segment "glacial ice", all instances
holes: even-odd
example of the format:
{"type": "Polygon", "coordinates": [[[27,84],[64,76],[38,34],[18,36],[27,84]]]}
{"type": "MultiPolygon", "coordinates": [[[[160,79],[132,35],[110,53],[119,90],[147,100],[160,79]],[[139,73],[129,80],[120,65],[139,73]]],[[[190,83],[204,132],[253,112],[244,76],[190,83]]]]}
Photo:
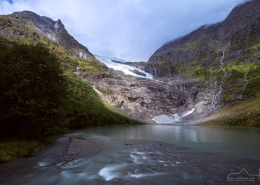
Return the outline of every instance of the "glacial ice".
{"type": "Polygon", "coordinates": [[[195,109],[196,108],[191,108],[193,109],[184,112],[180,114],[171,114],[167,115],[163,114],[155,117],[151,120],[155,121],[158,124],[170,124],[179,123],[183,120],[181,119],[193,113],[195,109]]]}
{"type": "Polygon", "coordinates": [[[97,59],[104,64],[109,68],[111,68],[115,70],[121,71],[128,75],[137,76],[135,77],[144,78],[153,79],[153,76],[151,74],[147,73],[144,71],[135,67],[124,64],[118,63],[111,61],[114,60],[119,61],[123,63],[126,63],[126,61],[120,59],[107,57],[104,56],[94,55],[96,59],[97,59]],[[134,73],[133,71],[138,71],[146,75],[147,76],[142,76],[134,73]]]}
{"type": "Polygon", "coordinates": [[[172,124],[180,122],[181,120],[180,116],[177,114],[171,114],[167,115],[164,114],[157,116],[152,119],[154,121],[159,124],[172,124]]]}

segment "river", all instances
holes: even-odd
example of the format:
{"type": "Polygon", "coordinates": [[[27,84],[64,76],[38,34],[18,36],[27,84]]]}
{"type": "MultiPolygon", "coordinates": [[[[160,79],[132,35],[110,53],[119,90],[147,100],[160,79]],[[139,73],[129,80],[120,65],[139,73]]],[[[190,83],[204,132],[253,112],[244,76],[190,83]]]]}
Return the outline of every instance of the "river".
{"type": "MultiPolygon", "coordinates": [[[[250,128],[205,127],[203,126],[184,126],[162,125],[140,125],[138,126],[117,126],[101,127],[83,130],[68,134],[57,140],[53,147],[45,151],[33,160],[28,162],[24,168],[10,176],[5,177],[0,179],[0,184],[8,184],[50,185],[58,184],[62,185],[81,184],[155,184],[225,184],[231,183],[236,184],[239,182],[227,182],[227,178],[230,173],[239,173],[243,168],[255,180],[249,183],[257,184],[259,179],[260,159],[260,129],[250,128]],[[55,165],[56,168],[40,168],[58,157],[65,146],[62,143],[67,139],[76,137],[84,139],[93,138],[97,139],[109,147],[95,155],[72,161],[64,166],[55,165]],[[132,144],[123,144],[118,141],[126,141],[125,139],[132,144]]],[[[245,183],[245,180],[239,183],[245,183]]]]}

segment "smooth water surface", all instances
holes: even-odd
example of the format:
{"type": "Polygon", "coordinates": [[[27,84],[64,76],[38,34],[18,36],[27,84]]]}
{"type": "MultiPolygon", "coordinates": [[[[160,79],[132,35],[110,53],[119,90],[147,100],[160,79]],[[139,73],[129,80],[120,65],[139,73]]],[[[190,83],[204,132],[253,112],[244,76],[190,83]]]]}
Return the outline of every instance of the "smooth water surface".
{"type": "Polygon", "coordinates": [[[78,185],[93,184],[127,184],[135,185],[152,184],[156,185],[163,184],[228,184],[227,177],[230,173],[237,173],[244,168],[251,174],[255,174],[256,181],[252,183],[257,183],[260,178],[260,173],[258,177],[258,169],[260,169],[260,129],[242,128],[208,127],[188,126],[148,125],[140,125],[138,126],[117,126],[101,127],[78,131],[74,133],[68,134],[65,138],[79,137],[87,140],[89,138],[96,138],[109,145],[113,143],[115,146],[103,151],[93,156],[71,161],[65,165],[58,163],[54,166],[49,167],[48,164],[54,163],[57,156],[62,148],[62,140],[57,140],[55,146],[47,151],[37,158],[37,162],[30,162],[21,172],[0,180],[0,184],[4,184],[9,185],[13,184],[44,185],[67,185],[74,184],[78,185]],[[140,140],[140,142],[133,142],[133,144],[124,144],[124,142],[132,142],[128,140],[112,140],[115,139],[121,139],[140,140]],[[157,142],[145,142],[147,141],[159,141],[157,142]]]}
{"type": "Polygon", "coordinates": [[[116,138],[127,139],[140,140],[157,141],[171,143],[180,146],[188,147],[194,150],[209,152],[215,152],[235,156],[239,156],[248,157],[252,159],[260,159],[260,129],[252,128],[240,128],[218,127],[190,126],[161,125],[140,125],[138,126],[116,126],[102,127],[84,130],[79,133],[84,134],[91,134],[96,135],[103,136],[116,139],[116,138]]]}

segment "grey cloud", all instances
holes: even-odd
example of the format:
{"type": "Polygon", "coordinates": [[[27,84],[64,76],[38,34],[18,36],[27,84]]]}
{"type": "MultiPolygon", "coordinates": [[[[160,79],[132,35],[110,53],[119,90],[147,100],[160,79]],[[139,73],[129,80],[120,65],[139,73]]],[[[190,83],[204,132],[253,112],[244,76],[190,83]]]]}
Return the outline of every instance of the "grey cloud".
{"type": "Polygon", "coordinates": [[[55,20],[61,19],[68,31],[80,42],[88,47],[90,51],[96,54],[121,58],[130,61],[147,61],[150,55],[164,43],[180,36],[186,34],[204,24],[216,23],[223,20],[232,9],[236,5],[246,0],[196,0],[198,1],[190,0],[165,0],[161,1],[155,0],[87,0],[30,0],[13,0],[12,5],[6,0],[0,0],[0,10],[1,14],[8,14],[17,11],[28,10],[33,11],[41,15],[48,16],[55,20]]]}

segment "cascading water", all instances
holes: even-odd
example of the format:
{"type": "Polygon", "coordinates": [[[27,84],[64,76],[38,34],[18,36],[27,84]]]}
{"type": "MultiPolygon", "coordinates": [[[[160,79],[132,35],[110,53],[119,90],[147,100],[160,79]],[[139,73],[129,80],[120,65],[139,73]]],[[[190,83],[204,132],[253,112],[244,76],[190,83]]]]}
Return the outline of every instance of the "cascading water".
{"type": "Polygon", "coordinates": [[[154,76],[156,77],[157,75],[156,67],[153,65],[155,74],[154,76]]]}
{"type": "MultiPolygon", "coordinates": [[[[216,102],[218,95],[219,97],[222,92],[222,85],[224,81],[226,74],[225,70],[223,70],[223,66],[224,66],[223,60],[225,56],[225,52],[228,47],[230,47],[231,43],[229,41],[229,44],[225,47],[223,49],[221,58],[220,63],[220,68],[218,72],[216,73],[222,72],[220,71],[224,71],[224,74],[221,81],[220,85],[219,86],[218,85],[219,89],[217,93],[213,95],[210,106],[209,105],[209,110],[211,110],[215,109],[216,102]]],[[[215,81],[216,77],[216,74],[214,77],[215,82],[214,85],[215,83],[215,89],[217,86],[218,81],[216,79],[215,81]]]]}

